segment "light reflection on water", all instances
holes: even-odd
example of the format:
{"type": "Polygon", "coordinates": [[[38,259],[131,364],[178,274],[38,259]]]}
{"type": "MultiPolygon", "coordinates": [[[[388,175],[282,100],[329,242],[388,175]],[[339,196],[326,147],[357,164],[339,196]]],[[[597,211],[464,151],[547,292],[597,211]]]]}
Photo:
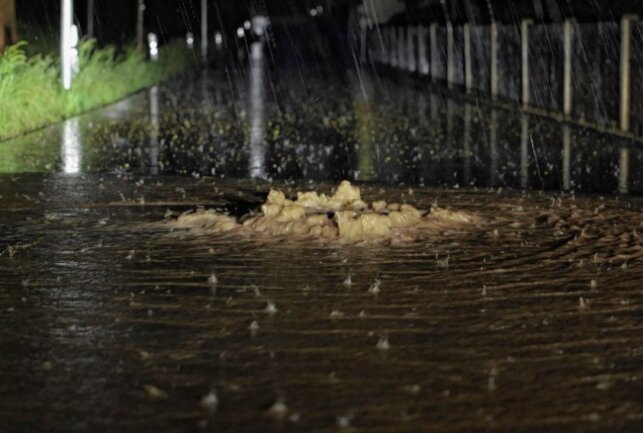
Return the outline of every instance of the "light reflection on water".
{"type": "Polygon", "coordinates": [[[63,165],[62,170],[64,174],[78,174],[81,170],[82,148],[81,149],[82,136],[79,118],[72,118],[64,121],[62,129],[61,152],[61,156],[63,165]]]}
{"type": "MultiPolygon", "coordinates": [[[[34,245],[0,258],[0,351],[0,405],[5,411],[0,424],[7,431],[42,431],[41,427],[73,433],[94,430],[128,433],[143,431],[336,431],[337,418],[351,413],[354,428],[369,432],[474,431],[484,425],[486,431],[519,432],[549,431],[586,432],[589,421],[595,431],[637,431],[643,409],[639,396],[641,283],[643,252],[636,229],[642,200],[527,193],[426,188],[387,187],[364,185],[365,199],[406,200],[426,209],[438,199],[442,206],[474,212],[492,222],[487,231],[476,229],[465,235],[445,234],[424,242],[381,247],[322,245],[313,242],[261,241],[231,236],[184,236],[160,224],[168,207],[178,213],[201,204],[224,208],[238,200],[260,200],[272,185],[263,182],[162,176],[159,182],[135,182],[139,176],[75,176],[16,175],[0,181],[0,239],[12,245],[34,245]],[[201,399],[215,389],[220,403],[213,415],[201,407],[201,399]],[[281,420],[273,418],[268,409],[283,399],[288,414],[281,420]],[[215,292],[207,280],[214,271],[219,281],[215,292]],[[382,288],[376,296],[368,290],[377,278],[382,288]],[[266,312],[268,303],[275,304],[277,312],[266,312]],[[131,199],[146,196],[145,206],[131,199]],[[384,335],[391,346],[378,345],[384,335]],[[149,385],[163,393],[149,393],[149,385]],[[349,274],[353,284],[343,284],[349,274]]],[[[330,184],[314,186],[319,192],[329,192],[330,184]]]]}
{"type": "Polygon", "coordinates": [[[150,120],[151,128],[149,140],[150,142],[149,149],[150,173],[156,175],[159,171],[159,90],[157,86],[153,86],[149,90],[150,120]]]}
{"type": "Polygon", "coordinates": [[[65,173],[108,171],[134,171],[155,174],[192,174],[273,179],[336,180],[347,178],[378,182],[435,185],[455,187],[504,187],[612,193],[643,193],[643,152],[639,145],[621,141],[609,136],[542,119],[526,113],[516,114],[446,97],[359,70],[328,82],[315,79],[292,86],[292,77],[280,71],[276,74],[266,67],[264,55],[265,46],[261,39],[250,46],[251,59],[247,70],[220,73],[203,71],[192,77],[149,90],[105,109],[0,145],[0,171],[14,173],[24,171],[59,171],[65,173]]]}
{"type": "Polygon", "coordinates": [[[627,194],[629,191],[629,158],[630,152],[627,147],[623,146],[620,150],[619,155],[620,155],[619,162],[619,192],[622,194],[627,194]]]}
{"type": "Polygon", "coordinates": [[[264,65],[265,61],[264,56],[264,42],[261,40],[252,43],[251,48],[249,85],[250,91],[249,99],[250,107],[250,162],[249,173],[251,178],[262,178],[266,177],[265,163],[265,102],[264,65]]]}

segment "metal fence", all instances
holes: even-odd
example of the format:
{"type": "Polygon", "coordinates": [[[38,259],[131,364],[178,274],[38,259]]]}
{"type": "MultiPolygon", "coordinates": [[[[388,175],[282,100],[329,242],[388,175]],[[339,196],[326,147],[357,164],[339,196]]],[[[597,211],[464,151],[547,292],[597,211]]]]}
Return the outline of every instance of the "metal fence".
{"type": "Polygon", "coordinates": [[[432,23],[426,26],[410,27],[380,27],[369,32],[366,46],[373,61],[410,73],[426,77],[435,83],[443,84],[447,87],[490,99],[518,103],[523,109],[549,114],[555,114],[584,125],[643,139],[643,24],[634,15],[625,15],[619,22],[578,23],[571,19],[559,24],[535,24],[529,19],[514,25],[469,25],[456,26],[432,23]]]}

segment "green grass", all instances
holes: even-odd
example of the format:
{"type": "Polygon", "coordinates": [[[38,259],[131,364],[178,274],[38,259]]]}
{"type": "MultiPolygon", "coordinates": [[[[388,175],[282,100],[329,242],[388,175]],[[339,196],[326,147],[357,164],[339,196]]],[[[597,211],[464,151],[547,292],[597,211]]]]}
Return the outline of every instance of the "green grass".
{"type": "Polygon", "coordinates": [[[187,49],[182,41],[175,41],[161,48],[159,62],[150,62],[141,54],[131,48],[119,54],[114,47],[97,48],[93,40],[81,42],[79,51],[80,71],[75,77],[72,87],[67,93],[61,88],[58,59],[51,55],[28,55],[27,43],[22,42],[8,48],[0,57],[0,140],[15,136],[80,113],[121,99],[127,95],[165,80],[181,72],[194,63],[193,53],[187,49]]]}

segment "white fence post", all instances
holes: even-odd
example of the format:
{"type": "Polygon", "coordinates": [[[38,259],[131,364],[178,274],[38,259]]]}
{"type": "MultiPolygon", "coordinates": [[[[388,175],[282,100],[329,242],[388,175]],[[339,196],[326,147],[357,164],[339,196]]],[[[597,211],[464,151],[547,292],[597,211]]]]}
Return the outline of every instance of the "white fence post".
{"type": "Polygon", "coordinates": [[[623,16],[621,20],[621,39],[620,62],[620,113],[620,127],[621,131],[625,132],[629,131],[630,121],[630,67],[631,69],[630,60],[631,28],[631,22],[639,19],[636,15],[629,14],[623,16]]]}
{"type": "Polygon", "coordinates": [[[564,23],[564,68],[563,99],[563,112],[566,117],[570,117],[572,113],[572,66],[573,35],[573,23],[571,19],[566,19],[564,23]]]}
{"type": "Polygon", "coordinates": [[[522,70],[522,95],[521,99],[523,107],[528,107],[530,100],[530,85],[529,62],[529,28],[532,23],[531,19],[523,19],[521,22],[521,48],[522,70]]]}

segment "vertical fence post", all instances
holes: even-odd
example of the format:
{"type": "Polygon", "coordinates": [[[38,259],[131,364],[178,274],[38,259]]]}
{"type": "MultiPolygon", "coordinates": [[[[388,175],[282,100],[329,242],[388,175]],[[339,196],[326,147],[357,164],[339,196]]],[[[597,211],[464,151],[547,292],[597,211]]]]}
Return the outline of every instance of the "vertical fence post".
{"type": "MultiPolygon", "coordinates": [[[[630,126],[630,67],[631,23],[639,18],[636,15],[630,14],[622,16],[621,23],[620,81],[620,129],[624,132],[629,132],[630,126]]],[[[625,145],[620,149],[619,170],[619,192],[625,195],[628,191],[629,175],[629,150],[625,145]]]]}
{"type": "Polygon", "coordinates": [[[530,100],[530,85],[529,62],[529,28],[532,23],[531,19],[523,19],[521,22],[521,44],[522,76],[522,95],[521,99],[523,107],[528,107],[530,100]]]}
{"type": "Polygon", "coordinates": [[[419,68],[420,72],[424,75],[427,75],[429,72],[429,64],[427,56],[426,35],[426,29],[423,25],[418,28],[418,46],[419,68]]]}
{"type": "Polygon", "coordinates": [[[409,72],[415,72],[417,68],[417,58],[415,54],[415,38],[416,28],[412,27],[407,27],[407,64],[409,72]]]}
{"type": "Polygon", "coordinates": [[[529,174],[528,170],[529,160],[528,146],[530,137],[529,136],[529,119],[528,114],[523,112],[521,115],[521,149],[520,153],[521,157],[520,165],[521,179],[521,186],[524,190],[527,188],[529,180],[529,174]]]}
{"type": "Polygon", "coordinates": [[[454,35],[453,26],[451,22],[447,22],[446,26],[447,34],[447,84],[448,88],[452,88],[454,81],[455,66],[454,51],[454,35]]]}
{"type": "Polygon", "coordinates": [[[573,23],[571,19],[566,19],[564,23],[564,72],[563,95],[563,112],[566,118],[571,117],[572,111],[572,61],[573,39],[573,23]]]}
{"type": "Polygon", "coordinates": [[[490,91],[492,100],[496,100],[498,95],[498,28],[496,22],[492,22],[490,26],[490,43],[491,47],[490,72],[490,91]]]}
{"type": "Polygon", "coordinates": [[[432,81],[435,82],[437,81],[438,69],[438,59],[437,36],[437,23],[430,23],[430,64],[432,81]]]}
{"type": "Polygon", "coordinates": [[[620,113],[620,130],[628,133],[630,124],[630,66],[631,22],[639,18],[636,15],[628,14],[622,17],[621,22],[621,39],[620,62],[620,113]]]}
{"type": "Polygon", "coordinates": [[[465,84],[466,92],[470,93],[472,89],[473,83],[472,60],[471,37],[471,27],[469,23],[465,23],[463,27],[464,47],[465,78],[465,84]]]}

